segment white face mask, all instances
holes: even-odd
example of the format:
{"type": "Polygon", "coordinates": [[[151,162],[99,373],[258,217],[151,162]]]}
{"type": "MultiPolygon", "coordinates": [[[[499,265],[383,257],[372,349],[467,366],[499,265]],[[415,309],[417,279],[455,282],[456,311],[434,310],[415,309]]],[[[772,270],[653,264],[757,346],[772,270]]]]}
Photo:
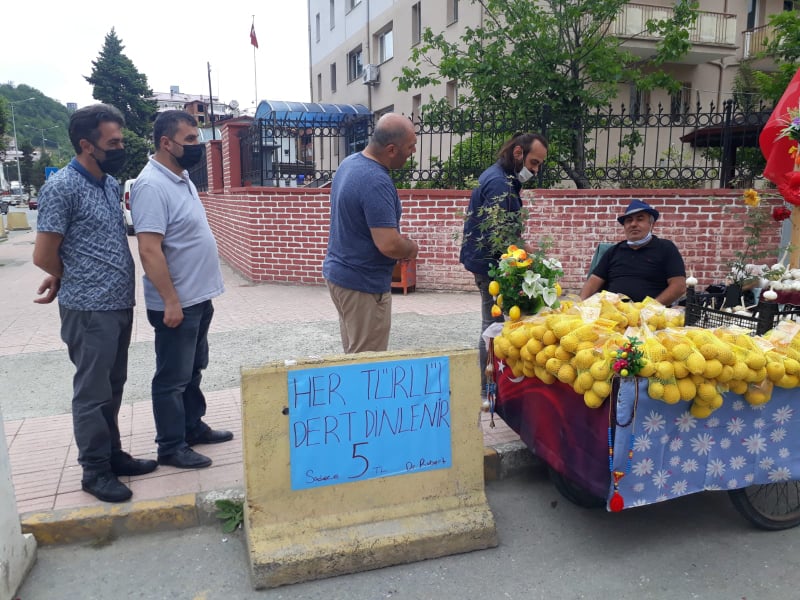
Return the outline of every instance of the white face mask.
{"type": "Polygon", "coordinates": [[[517,173],[517,177],[520,183],[525,183],[531,179],[534,175],[527,167],[523,166],[521,170],[517,173]]]}
{"type": "Polygon", "coordinates": [[[627,244],[632,247],[639,247],[647,243],[651,240],[652,236],[652,231],[650,231],[645,237],[639,240],[635,241],[628,241],[627,244]]]}

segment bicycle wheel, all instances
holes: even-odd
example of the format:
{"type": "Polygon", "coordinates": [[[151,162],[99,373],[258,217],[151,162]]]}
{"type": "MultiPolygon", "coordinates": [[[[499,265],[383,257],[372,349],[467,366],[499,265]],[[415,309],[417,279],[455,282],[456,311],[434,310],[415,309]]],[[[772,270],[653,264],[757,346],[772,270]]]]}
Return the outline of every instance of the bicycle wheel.
{"type": "Polygon", "coordinates": [[[598,508],[605,507],[606,503],[605,499],[599,497],[594,495],[570,480],[566,478],[560,473],[548,465],[549,476],[554,485],[561,495],[572,503],[584,508],[598,508]]]}
{"type": "Polygon", "coordinates": [[[729,496],[734,506],[740,514],[757,527],[767,530],[778,530],[787,529],[800,525],[800,480],[760,485],[755,485],[740,489],[729,490],[729,496]]]}

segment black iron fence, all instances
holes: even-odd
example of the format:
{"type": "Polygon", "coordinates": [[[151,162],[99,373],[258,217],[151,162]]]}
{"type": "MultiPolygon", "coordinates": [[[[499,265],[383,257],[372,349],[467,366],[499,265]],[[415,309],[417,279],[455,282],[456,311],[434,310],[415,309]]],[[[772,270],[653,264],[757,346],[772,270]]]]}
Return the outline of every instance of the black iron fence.
{"type": "MultiPolygon", "coordinates": [[[[772,111],[763,107],[741,107],[729,100],[720,109],[712,104],[708,110],[657,106],[596,110],[585,114],[558,115],[546,107],[532,115],[508,115],[452,110],[424,115],[414,120],[418,136],[417,149],[404,168],[392,173],[399,187],[451,188],[471,188],[480,173],[493,162],[501,145],[517,131],[540,131],[550,139],[549,159],[540,173],[539,187],[624,188],[676,188],[749,187],[763,172],[764,160],[758,148],[758,136],[772,111]]],[[[328,185],[343,158],[366,147],[374,125],[373,117],[361,115],[330,126],[313,126],[302,120],[279,121],[260,119],[240,135],[243,185],[266,186],[323,186],[328,185]]]]}
{"type": "Polygon", "coordinates": [[[207,146],[205,146],[203,156],[199,162],[188,170],[190,178],[199,192],[204,192],[208,191],[207,151],[207,146]]]}

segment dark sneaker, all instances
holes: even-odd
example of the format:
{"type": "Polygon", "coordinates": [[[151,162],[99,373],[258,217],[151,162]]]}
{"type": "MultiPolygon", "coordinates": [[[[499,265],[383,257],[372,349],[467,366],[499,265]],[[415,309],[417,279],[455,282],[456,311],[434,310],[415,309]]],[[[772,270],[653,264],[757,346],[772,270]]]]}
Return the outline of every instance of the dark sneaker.
{"type": "Polygon", "coordinates": [[[124,452],[118,452],[113,455],[110,461],[112,472],[118,476],[135,476],[147,474],[155,470],[158,465],[157,461],[144,459],[136,459],[124,452]]]}
{"type": "Polygon", "coordinates": [[[223,430],[215,430],[208,428],[201,433],[196,435],[187,435],[186,442],[189,446],[204,444],[214,444],[226,442],[232,440],[234,436],[232,432],[223,430]]]}
{"type": "Polygon", "coordinates": [[[123,502],[131,498],[132,494],[131,490],[125,485],[118,480],[116,475],[110,471],[104,471],[96,473],[85,473],[81,485],[83,490],[101,500],[108,502],[123,502]]]}
{"type": "Polygon", "coordinates": [[[196,469],[208,467],[212,464],[212,460],[205,456],[194,451],[190,448],[186,447],[179,450],[174,453],[167,455],[160,455],[157,462],[161,465],[168,465],[185,469],[196,469]]]}

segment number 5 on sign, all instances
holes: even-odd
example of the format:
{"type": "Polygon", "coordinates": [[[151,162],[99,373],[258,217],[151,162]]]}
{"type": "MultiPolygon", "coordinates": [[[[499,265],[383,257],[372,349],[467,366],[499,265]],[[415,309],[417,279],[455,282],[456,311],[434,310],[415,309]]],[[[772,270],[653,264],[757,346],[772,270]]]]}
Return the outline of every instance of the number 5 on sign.
{"type": "Polygon", "coordinates": [[[288,371],[289,431],[292,489],[301,489],[451,467],[451,432],[450,423],[449,358],[445,356],[383,362],[371,362],[288,371]]]}

